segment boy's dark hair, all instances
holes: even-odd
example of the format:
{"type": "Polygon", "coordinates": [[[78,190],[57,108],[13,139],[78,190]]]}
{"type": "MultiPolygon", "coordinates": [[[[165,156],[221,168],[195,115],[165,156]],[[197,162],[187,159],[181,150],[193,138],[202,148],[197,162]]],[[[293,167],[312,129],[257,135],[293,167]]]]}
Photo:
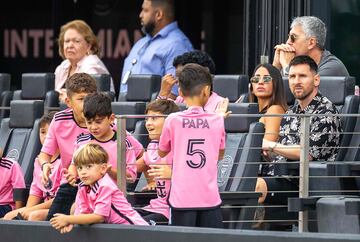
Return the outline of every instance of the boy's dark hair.
{"type": "Polygon", "coordinates": [[[176,105],[174,101],[161,99],[160,99],[150,102],[147,106],[145,112],[145,114],[148,114],[149,111],[158,112],[164,115],[167,115],[176,112],[180,111],[180,108],[176,105]]]}
{"type": "Polygon", "coordinates": [[[112,114],[111,99],[107,94],[103,93],[92,93],[88,95],[87,95],[84,100],[84,104],[83,109],[84,117],[88,120],[94,119],[96,116],[101,117],[108,117],[112,114]]]}
{"type": "Polygon", "coordinates": [[[314,71],[316,74],[318,71],[318,66],[314,60],[310,57],[305,55],[300,55],[295,57],[290,61],[289,65],[289,69],[292,66],[303,64],[305,64],[309,66],[311,71],[314,71]]]}
{"type": "Polygon", "coordinates": [[[195,96],[200,94],[201,90],[204,86],[208,86],[211,87],[212,85],[212,78],[210,73],[209,72],[208,68],[202,66],[198,64],[190,63],[191,64],[187,64],[182,68],[184,69],[180,72],[178,77],[179,81],[179,86],[182,93],[185,97],[190,96],[195,96]]]}
{"type": "Polygon", "coordinates": [[[173,62],[173,66],[176,68],[179,65],[185,65],[191,63],[199,64],[200,65],[208,68],[211,74],[215,74],[216,70],[214,61],[213,60],[209,54],[203,51],[199,50],[195,50],[187,52],[183,54],[176,57],[175,58],[173,62]]]}
{"type": "Polygon", "coordinates": [[[83,92],[88,94],[97,92],[96,80],[88,74],[84,73],[75,73],[66,80],[66,86],[67,96],[70,97],[74,94],[83,92]]]}
{"type": "Polygon", "coordinates": [[[39,123],[39,127],[41,128],[45,126],[47,123],[49,126],[54,116],[57,112],[58,111],[52,111],[48,113],[43,115],[40,120],[39,123]]]}

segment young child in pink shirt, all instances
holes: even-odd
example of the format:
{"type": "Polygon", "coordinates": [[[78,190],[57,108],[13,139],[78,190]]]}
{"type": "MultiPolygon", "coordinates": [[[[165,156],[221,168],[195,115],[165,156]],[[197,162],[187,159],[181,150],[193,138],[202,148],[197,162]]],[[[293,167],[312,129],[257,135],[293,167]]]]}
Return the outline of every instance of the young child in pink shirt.
{"type": "MultiPolygon", "coordinates": [[[[43,184],[47,184],[50,173],[51,167],[52,166],[50,162],[52,156],[59,150],[63,169],[68,169],[71,162],[74,148],[74,144],[78,135],[87,131],[85,120],[83,113],[83,102],[85,97],[89,94],[97,92],[96,80],[89,75],[84,73],[75,73],[66,80],[66,86],[67,92],[66,103],[69,108],[63,111],[56,113],[53,120],[50,125],[48,133],[46,137],[45,142],[39,155],[38,159],[43,171],[43,184]]],[[[68,201],[74,201],[77,190],[77,186],[74,187],[67,183],[62,183],[52,203],[47,219],[48,220],[52,217],[54,213],[69,213],[72,203],[68,201]]],[[[69,173],[64,173],[68,178],[75,175],[69,173]]]]}
{"type": "Polygon", "coordinates": [[[79,203],[78,213],[74,215],[55,214],[50,221],[51,225],[62,233],[70,232],[73,224],[84,224],[107,223],[124,224],[147,225],[149,224],[133,209],[117,186],[107,173],[108,169],[108,153],[98,144],[89,143],[79,148],[74,155],[74,163],[81,181],[77,195],[77,199],[79,203]]]}
{"type": "Polygon", "coordinates": [[[14,201],[13,196],[13,189],[18,188],[25,188],[25,184],[23,174],[20,166],[17,162],[7,158],[1,157],[0,162],[0,172],[1,176],[0,183],[0,219],[6,214],[12,210],[16,208],[17,209],[22,206],[22,201],[14,201]]]}
{"type": "MultiPolygon", "coordinates": [[[[137,210],[147,222],[159,224],[167,224],[169,217],[169,206],[167,201],[170,188],[170,179],[157,179],[153,180],[146,174],[152,165],[166,165],[171,166],[172,162],[172,154],[170,153],[164,158],[159,158],[158,151],[159,140],[165,120],[165,117],[153,117],[151,116],[146,118],[146,127],[148,131],[151,142],[149,144],[146,151],[141,159],[137,160],[138,171],[144,173],[148,180],[152,180],[144,190],[151,190],[156,189],[157,194],[157,198],[151,200],[149,205],[137,210]]],[[[158,99],[148,104],[144,114],[151,115],[167,115],[179,111],[179,107],[172,101],[168,100],[162,100],[158,99]]]]}
{"type": "MultiPolygon", "coordinates": [[[[117,169],[117,134],[113,127],[115,116],[112,111],[110,98],[107,94],[101,93],[94,93],[87,96],[84,101],[84,108],[83,110],[88,131],[79,135],[76,142],[74,152],[82,146],[88,143],[96,143],[103,147],[109,155],[109,159],[108,166],[109,164],[108,174],[116,183],[117,169]]],[[[126,150],[126,159],[127,167],[126,174],[128,182],[134,182],[137,176],[136,165],[136,153],[132,146],[134,140],[129,140],[130,134],[128,134],[126,140],[127,149],[126,150]]],[[[76,169],[74,164],[72,163],[69,168],[73,174],[76,174],[76,169]]],[[[76,179],[72,179],[69,183],[75,184],[76,179]]]]}
{"type": "MultiPolygon", "coordinates": [[[[49,177],[49,182],[44,186],[41,182],[42,177],[42,173],[40,165],[37,158],[35,159],[34,163],[33,180],[31,185],[28,199],[25,207],[11,211],[4,216],[4,219],[8,220],[12,219],[16,217],[31,221],[38,221],[45,220],[53,199],[60,185],[61,177],[61,170],[62,170],[60,157],[59,156],[59,152],[56,152],[51,158],[51,173],[49,177]]],[[[39,125],[39,135],[41,144],[44,144],[45,138],[47,134],[49,126],[53,118],[55,111],[43,116],[40,120],[39,125]]]]}
{"type": "Polygon", "coordinates": [[[184,97],[185,101],[188,106],[187,110],[169,115],[166,119],[160,139],[158,153],[160,157],[165,157],[169,152],[173,152],[173,164],[169,202],[171,209],[171,214],[170,225],[222,228],[222,216],[220,208],[221,202],[217,182],[217,162],[222,159],[225,146],[225,140],[224,117],[216,113],[206,112],[203,108],[210,94],[212,80],[208,69],[197,64],[186,64],[178,76],[179,79],[180,95],[184,97]]]}

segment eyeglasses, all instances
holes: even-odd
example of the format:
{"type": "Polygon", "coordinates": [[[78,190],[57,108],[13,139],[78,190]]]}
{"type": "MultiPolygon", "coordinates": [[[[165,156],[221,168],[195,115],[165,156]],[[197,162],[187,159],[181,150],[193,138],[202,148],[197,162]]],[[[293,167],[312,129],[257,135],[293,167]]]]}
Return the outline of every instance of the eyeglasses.
{"type": "Polygon", "coordinates": [[[299,36],[295,34],[288,34],[288,38],[290,38],[291,43],[294,43],[296,40],[297,38],[298,40],[299,36]]]}
{"type": "Polygon", "coordinates": [[[264,83],[268,83],[272,81],[272,77],[270,76],[263,76],[262,78],[259,76],[255,76],[251,78],[250,77],[250,82],[253,83],[259,83],[261,79],[262,79],[264,83]]]}

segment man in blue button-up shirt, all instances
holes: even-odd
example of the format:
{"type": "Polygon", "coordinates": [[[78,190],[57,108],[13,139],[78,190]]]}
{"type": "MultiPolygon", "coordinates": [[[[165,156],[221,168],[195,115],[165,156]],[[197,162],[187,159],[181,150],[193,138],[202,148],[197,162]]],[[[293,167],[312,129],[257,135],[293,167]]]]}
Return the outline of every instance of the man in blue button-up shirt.
{"type": "MultiPolygon", "coordinates": [[[[171,74],[175,76],[175,68],[173,65],[173,60],[175,57],[193,49],[192,44],[182,31],[178,27],[177,23],[174,19],[174,9],[173,0],[144,0],[142,6],[142,10],[139,16],[141,21],[142,29],[146,35],[138,41],[136,43],[125,60],[122,73],[120,91],[122,93],[127,93],[127,79],[130,74],[155,74],[163,76],[166,74],[171,74]]],[[[176,95],[178,95],[177,85],[173,87],[172,92],[176,95]]]]}

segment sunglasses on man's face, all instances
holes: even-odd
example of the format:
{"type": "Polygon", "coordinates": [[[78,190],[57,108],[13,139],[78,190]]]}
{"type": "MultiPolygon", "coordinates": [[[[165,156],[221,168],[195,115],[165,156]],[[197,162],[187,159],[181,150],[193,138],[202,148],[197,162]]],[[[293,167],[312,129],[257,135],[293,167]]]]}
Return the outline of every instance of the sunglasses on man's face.
{"type": "MultiPolygon", "coordinates": [[[[252,83],[259,83],[261,79],[261,77],[259,76],[255,76],[251,78],[250,81],[252,83]]],[[[272,81],[272,77],[270,76],[263,76],[262,79],[264,83],[268,83],[272,81]]]]}
{"type": "Polygon", "coordinates": [[[294,43],[296,40],[297,38],[298,40],[299,36],[295,34],[288,34],[288,38],[290,38],[291,43],[294,43]]]}

